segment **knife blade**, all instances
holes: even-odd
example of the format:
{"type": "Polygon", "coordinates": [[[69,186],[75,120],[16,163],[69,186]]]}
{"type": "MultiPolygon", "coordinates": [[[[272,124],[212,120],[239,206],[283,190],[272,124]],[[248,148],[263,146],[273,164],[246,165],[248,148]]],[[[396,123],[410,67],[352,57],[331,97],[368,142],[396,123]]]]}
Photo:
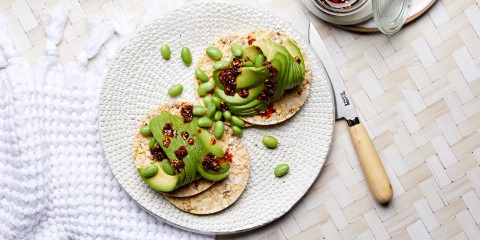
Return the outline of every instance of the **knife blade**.
{"type": "Polygon", "coordinates": [[[387,203],[393,198],[393,191],[388,176],[375,148],[370,138],[363,125],[359,120],[356,112],[348,95],[342,79],[324,43],[312,23],[309,24],[308,39],[310,44],[321,60],[326,71],[334,94],[336,119],[346,119],[349,127],[349,131],[359,159],[362,168],[369,187],[375,200],[380,203],[387,203]]]}

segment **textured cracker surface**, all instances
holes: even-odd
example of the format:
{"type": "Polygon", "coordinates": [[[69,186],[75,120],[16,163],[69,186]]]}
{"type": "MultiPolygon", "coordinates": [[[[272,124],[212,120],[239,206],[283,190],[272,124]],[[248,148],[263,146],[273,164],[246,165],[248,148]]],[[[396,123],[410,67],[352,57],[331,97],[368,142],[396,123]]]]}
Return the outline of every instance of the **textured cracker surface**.
{"type": "Polygon", "coordinates": [[[177,207],[187,212],[195,214],[209,214],[218,212],[228,207],[238,199],[245,189],[248,182],[250,170],[250,159],[247,148],[238,137],[233,136],[232,130],[228,127],[226,127],[226,131],[221,140],[221,144],[220,145],[225,152],[226,148],[233,156],[229,176],[225,179],[216,183],[206,191],[194,196],[186,198],[179,198],[167,196],[166,197],[169,201],[177,207]]]}
{"type": "MultiPolygon", "coordinates": [[[[278,101],[273,104],[273,106],[276,111],[268,118],[260,115],[256,115],[251,117],[240,117],[249,123],[257,125],[269,125],[278,123],[286,120],[295,114],[303,105],[308,97],[310,86],[312,79],[312,73],[309,60],[309,55],[299,46],[304,59],[305,69],[305,76],[303,81],[297,86],[289,90],[286,90],[282,97],[278,101]]],[[[248,46],[248,36],[255,37],[256,40],[269,39],[275,42],[283,45],[286,40],[289,39],[298,45],[297,42],[283,33],[278,31],[263,30],[253,31],[253,32],[224,36],[214,41],[204,48],[211,46],[219,48],[223,54],[222,60],[228,60],[232,57],[232,53],[229,47],[234,43],[236,43],[243,47],[248,46]]],[[[213,70],[212,66],[215,61],[204,52],[198,61],[196,67],[202,69],[209,77],[213,83],[212,74],[213,70]]],[[[201,82],[195,78],[195,90],[201,82]]],[[[203,97],[198,96],[201,102],[203,102],[203,97]]]]}

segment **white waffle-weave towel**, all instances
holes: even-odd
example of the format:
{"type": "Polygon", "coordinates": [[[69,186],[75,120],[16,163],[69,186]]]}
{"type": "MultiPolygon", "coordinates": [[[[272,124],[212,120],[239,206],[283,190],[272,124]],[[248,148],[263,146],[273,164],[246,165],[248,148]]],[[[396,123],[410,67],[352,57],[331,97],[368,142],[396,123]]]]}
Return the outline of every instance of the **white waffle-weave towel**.
{"type": "MultiPolygon", "coordinates": [[[[98,119],[98,102],[101,85],[109,65],[122,45],[135,29],[134,21],[123,14],[112,13],[110,21],[89,16],[90,38],[86,44],[84,51],[78,54],[76,62],[64,66],[59,62],[56,46],[62,38],[63,29],[68,19],[69,8],[65,5],[60,5],[52,14],[39,16],[47,36],[44,56],[33,65],[18,56],[8,35],[5,20],[0,12],[0,239],[203,239],[212,237],[187,232],[171,226],[146,212],[129,197],[114,178],[105,158],[99,138],[98,119]],[[89,61],[94,58],[97,71],[88,71],[86,67],[89,61]],[[97,54],[102,47],[104,54],[97,54]]],[[[152,12],[159,13],[153,8],[147,8],[152,12]]]]}

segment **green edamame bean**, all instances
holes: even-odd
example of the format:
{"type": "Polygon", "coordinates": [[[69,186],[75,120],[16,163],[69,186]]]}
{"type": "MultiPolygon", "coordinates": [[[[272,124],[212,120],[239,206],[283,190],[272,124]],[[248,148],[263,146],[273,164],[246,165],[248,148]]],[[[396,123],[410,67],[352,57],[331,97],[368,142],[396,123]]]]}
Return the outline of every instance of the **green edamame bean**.
{"type": "Polygon", "coordinates": [[[192,61],[192,58],[190,50],[188,47],[183,47],[181,51],[181,58],[183,62],[187,65],[190,65],[192,61]]]}
{"type": "Polygon", "coordinates": [[[195,70],[195,74],[198,79],[202,82],[208,82],[209,80],[209,79],[206,73],[202,70],[198,68],[195,70]]]}
{"type": "Polygon", "coordinates": [[[170,48],[168,44],[162,44],[160,48],[160,52],[163,58],[167,60],[171,58],[170,57],[171,53],[170,48]]]}
{"type": "Polygon", "coordinates": [[[255,64],[255,67],[262,67],[264,62],[266,59],[264,55],[260,54],[255,58],[254,66],[255,64]]]}
{"type": "Polygon", "coordinates": [[[153,139],[150,139],[149,144],[149,148],[152,149],[153,149],[155,145],[157,142],[155,138],[151,138],[153,139]]]}
{"type": "Polygon", "coordinates": [[[219,60],[221,59],[223,55],[221,51],[216,47],[208,47],[206,50],[207,55],[213,59],[215,60],[219,60]]]}
{"type": "Polygon", "coordinates": [[[216,62],[215,62],[212,67],[215,69],[219,70],[228,68],[230,65],[230,61],[226,60],[221,60],[216,62]]]}
{"type": "Polygon", "coordinates": [[[230,120],[232,116],[230,111],[226,110],[228,111],[223,112],[223,116],[225,120],[230,120]]]}
{"type": "Polygon", "coordinates": [[[264,136],[262,140],[263,144],[267,147],[272,149],[277,147],[279,142],[278,141],[274,136],[264,136]]]}
{"type": "Polygon", "coordinates": [[[209,106],[208,104],[206,116],[211,119],[215,117],[214,116],[216,112],[216,108],[214,104],[212,102],[209,106]]]}
{"type": "Polygon", "coordinates": [[[216,139],[220,139],[223,136],[224,132],[225,125],[224,124],[222,121],[217,121],[214,125],[214,131],[213,129],[214,136],[216,139]]]}
{"type": "Polygon", "coordinates": [[[236,126],[234,126],[233,125],[232,130],[234,134],[235,135],[239,137],[241,137],[243,135],[243,131],[240,127],[236,126]]]}
{"type": "Polygon", "coordinates": [[[157,165],[153,164],[151,164],[151,165],[147,167],[140,170],[139,173],[140,173],[142,177],[147,178],[153,177],[154,176],[158,173],[158,169],[157,165]]]}
{"type": "Polygon", "coordinates": [[[242,66],[245,67],[253,67],[254,65],[254,63],[250,61],[246,61],[242,63],[242,66]]]}
{"type": "Polygon", "coordinates": [[[180,84],[176,84],[172,86],[168,89],[168,93],[171,97],[175,97],[181,94],[183,90],[183,86],[180,84]]]}
{"type": "Polygon", "coordinates": [[[198,122],[197,123],[199,127],[204,127],[202,128],[211,127],[213,125],[213,121],[210,118],[206,117],[201,117],[202,118],[198,119],[198,122]]]}
{"type": "Polygon", "coordinates": [[[239,44],[235,43],[231,45],[231,49],[233,56],[240,57],[241,57],[243,53],[243,49],[242,48],[239,44]]]}
{"type": "Polygon", "coordinates": [[[230,120],[230,121],[232,124],[233,125],[239,127],[243,127],[245,126],[245,122],[240,118],[236,116],[232,116],[230,120]]]}
{"type": "Polygon", "coordinates": [[[140,129],[140,133],[141,135],[146,137],[151,136],[152,136],[152,133],[148,125],[145,126],[140,129]]]}
{"type": "Polygon", "coordinates": [[[205,115],[207,109],[203,106],[194,106],[192,111],[193,115],[199,117],[205,115]]]}
{"type": "Polygon", "coordinates": [[[212,97],[212,102],[219,111],[221,106],[220,105],[221,102],[220,98],[219,98],[215,96],[212,97]]]}
{"type": "Polygon", "coordinates": [[[288,173],[289,169],[289,165],[285,163],[280,163],[282,164],[278,164],[275,168],[274,171],[274,175],[277,177],[281,177],[288,173]]]}
{"type": "Polygon", "coordinates": [[[169,161],[165,159],[165,160],[162,161],[162,167],[163,171],[169,175],[174,175],[175,173],[175,171],[173,167],[169,162],[169,161]]]}
{"type": "Polygon", "coordinates": [[[222,111],[218,110],[217,110],[214,116],[214,120],[217,121],[221,121],[223,116],[223,115],[222,111]]]}
{"type": "Polygon", "coordinates": [[[213,96],[209,95],[205,97],[203,101],[205,106],[209,107],[207,106],[211,104],[212,104],[212,97],[213,96]]]}
{"type": "Polygon", "coordinates": [[[210,82],[205,82],[200,84],[197,89],[197,94],[198,92],[199,96],[203,97],[205,96],[213,90],[215,86],[214,82],[208,81],[210,82]]]}

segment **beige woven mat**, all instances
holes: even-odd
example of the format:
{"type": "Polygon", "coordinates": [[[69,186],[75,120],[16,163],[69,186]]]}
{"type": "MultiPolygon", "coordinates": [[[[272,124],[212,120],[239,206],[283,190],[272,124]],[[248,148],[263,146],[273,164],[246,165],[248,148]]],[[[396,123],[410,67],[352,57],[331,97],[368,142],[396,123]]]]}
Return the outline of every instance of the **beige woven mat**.
{"type": "MultiPolygon", "coordinates": [[[[348,89],[356,107],[386,167],[394,189],[394,199],[388,207],[378,206],[370,196],[344,122],[337,122],[335,138],[330,156],[320,177],[306,196],[293,210],[274,223],[251,232],[218,238],[253,239],[375,239],[452,239],[480,239],[480,67],[480,1],[468,0],[439,0],[429,12],[390,38],[380,34],[357,34],[345,31],[324,23],[309,13],[297,0],[250,0],[252,4],[261,6],[291,22],[299,32],[306,36],[308,21],[312,21],[326,43],[348,89]]],[[[32,62],[43,53],[45,38],[36,18],[37,12],[44,7],[48,12],[57,4],[58,0],[0,0],[0,9],[6,13],[9,30],[21,55],[32,62]]],[[[73,9],[59,48],[60,60],[65,63],[75,60],[74,54],[83,47],[88,35],[85,17],[89,14],[107,15],[112,9],[119,9],[138,17],[144,9],[143,0],[67,0],[73,9]]],[[[158,1],[164,10],[183,4],[178,1],[158,1]]],[[[89,66],[95,68],[95,62],[89,66]]]]}

